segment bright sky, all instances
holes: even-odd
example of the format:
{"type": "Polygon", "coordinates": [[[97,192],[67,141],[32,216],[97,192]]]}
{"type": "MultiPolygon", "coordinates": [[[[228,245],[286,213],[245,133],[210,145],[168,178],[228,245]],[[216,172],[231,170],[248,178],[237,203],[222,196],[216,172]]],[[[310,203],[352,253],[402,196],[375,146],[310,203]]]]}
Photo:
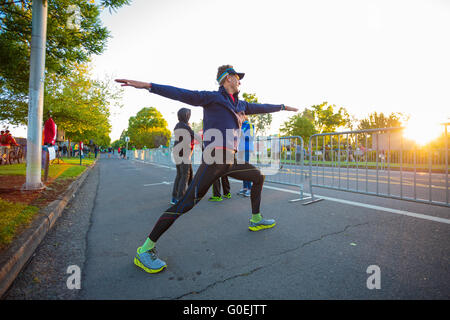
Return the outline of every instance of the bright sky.
{"type": "MultiPolygon", "coordinates": [[[[339,107],[344,107],[353,115],[360,119],[375,111],[384,113],[403,112],[411,115],[411,120],[422,133],[437,128],[436,124],[448,121],[450,114],[450,0],[311,0],[307,1],[225,0],[133,0],[131,5],[120,8],[116,13],[103,12],[102,20],[113,36],[103,54],[94,58],[94,72],[98,78],[107,74],[117,78],[125,78],[171,85],[194,90],[217,90],[215,79],[218,65],[232,64],[237,71],[247,73],[241,84],[241,92],[255,93],[260,102],[291,105],[302,109],[326,101],[339,107]]],[[[140,90],[125,88],[124,107],[111,118],[113,127],[111,137],[114,141],[127,126],[129,117],[134,115],[143,107],[155,106],[168,122],[170,131],[176,125],[176,111],[186,105],[140,90]]],[[[293,112],[273,113],[272,133],[277,133],[280,126],[293,112]]],[[[191,123],[202,119],[202,108],[192,107],[191,123]]]]}

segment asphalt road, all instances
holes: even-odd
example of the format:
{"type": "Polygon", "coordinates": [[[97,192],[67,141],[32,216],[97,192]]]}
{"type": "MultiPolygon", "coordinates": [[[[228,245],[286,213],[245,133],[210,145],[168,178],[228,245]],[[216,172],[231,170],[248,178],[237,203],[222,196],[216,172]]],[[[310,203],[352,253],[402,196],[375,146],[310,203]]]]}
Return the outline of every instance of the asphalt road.
{"type": "Polygon", "coordinates": [[[134,266],[133,259],[137,247],[142,244],[160,215],[168,208],[175,171],[166,167],[119,159],[101,159],[92,171],[77,196],[38,249],[35,255],[8,292],[6,299],[298,299],[450,299],[450,209],[442,207],[317,188],[315,192],[327,199],[307,206],[289,200],[296,198],[298,188],[266,182],[262,197],[262,215],[277,220],[276,228],[251,233],[247,228],[250,215],[250,200],[236,195],[242,184],[231,181],[233,198],[219,203],[211,203],[204,199],[192,210],[178,219],[157,243],[159,255],[169,266],[163,273],[151,275],[134,266]],[[68,290],[66,283],[68,278],[67,267],[75,264],[81,268],[81,289],[68,290]],[[379,289],[368,289],[367,282],[374,284],[371,266],[379,267],[379,289]]]}

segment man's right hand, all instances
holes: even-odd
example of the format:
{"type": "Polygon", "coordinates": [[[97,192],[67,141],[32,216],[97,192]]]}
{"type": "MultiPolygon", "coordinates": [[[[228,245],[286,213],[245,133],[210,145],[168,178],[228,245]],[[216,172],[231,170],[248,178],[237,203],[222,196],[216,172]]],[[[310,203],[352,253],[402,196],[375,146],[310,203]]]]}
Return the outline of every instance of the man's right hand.
{"type": "Polygon", "coordinates": [[[115,79],[116,82],[121,83],[122,88],[123,87],[126,86],[130,86],[139,89],[147,89],[151,88],[151,84],[147,82],[138,81],[134,80],[122,79],[115,79]]]}

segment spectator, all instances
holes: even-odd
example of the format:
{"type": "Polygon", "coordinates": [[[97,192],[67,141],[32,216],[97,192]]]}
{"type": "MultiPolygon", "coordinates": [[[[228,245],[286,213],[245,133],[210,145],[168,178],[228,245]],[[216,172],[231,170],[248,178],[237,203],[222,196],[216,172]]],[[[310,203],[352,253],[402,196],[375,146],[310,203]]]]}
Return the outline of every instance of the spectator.
{"type": "Polygon", "coordinates": [[[2,130],[0,133],[1,133],[0,138],[0,156],[1,158],[3,154],[6,154],[10,146],[7,142],[8,140],[6,133],[2,130]]]}
{"type": "Polygon", "coordinates": [[[54,146],[56,142],[57,128],[56,124],[55,123],[51,117],[49,117],[47,121],[46,121],[44,125],[44,129],[43,144],[49,146],[54,146]]]}
{"type": "Polygon", "coordinates": [[[187,108],[180,108],[177,114],[179,122],[175,125],[174,131],[175,139],[173,152],[178,152],[178,154],[174,154],[174,159],[181,159],[181,163],[176,163],[176,176],[173,187],[171,204],[177,204],[180,198],[182,198],[186,191],[187,187],[192,179],[193,173],[191,160],[194,144],[195,134],[189,124],[189,120],[191,115],[191,110],[187,108]],[[189,154],[184,154],[183,150],[189,150],[189,154]],[[180,142],[182,147],[181,149],[176,147],[180,142]],[[187,137],[189,137],[188,141],[183,140],[187,137]]]}
{"type": "MultiPolygon", "coordinates": [[[[249,121],[247,115],[244,116],[244,121],[241,128],[241,134],[239,146],[239,151],[238,155],[240,160],[244,159],[245,163],[250,163],[250,155],[254,150],[254,134],[255,136],[254,128],[249,121]]],[[[252,182],[245,180],[243,182],[243,189],[240,190],[238,194],[243,195],[249,198],[251,194],[252,182]]]]}
{"type": "Polygon", "coordinates": [[[14,138],[11,134],[9,130],[7,130],[5,131],[6,141],[6,145],[10,147],[11,146],[19,146],[14,138]]]}
{"type": "Polygon", "coordinates": [[[221,184],[220,184],[222,181],[223,197],[229,199],[231,198],[230,188],[230,184],[227,176],[221,176],[223,177],[219,178],[213,183],[212,188],[213,192],[213,196],[208,199],[208,201],[217,202],[223,201],[223,199],[221,195],[221,184]]]}

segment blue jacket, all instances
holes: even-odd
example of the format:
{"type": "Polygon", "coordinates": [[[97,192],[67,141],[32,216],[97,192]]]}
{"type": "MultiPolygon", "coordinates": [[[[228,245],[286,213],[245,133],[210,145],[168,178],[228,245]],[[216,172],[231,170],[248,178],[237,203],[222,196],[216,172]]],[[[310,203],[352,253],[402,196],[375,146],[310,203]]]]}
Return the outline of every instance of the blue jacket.
{"type": "Polygon", "coordinates": [[[254,138],[255,132],[254,127],[248,122],[250,121],[244,121],[242,125],[242,134],[240,138],[239,149],[237,150],[242,151],[254,151],[254,138]]]}
{"type": "MultiPolygon", "coordinates": [[[[276,112],[281,110],[281,105],[263,104],[249,103],[242,100],[238,100],[238,94],[233,95],[235,99],[234,103],[222,85],[218,91],[193,91],[180,88],[152,83],[150,92],[194,106],[199,106],[203,107],[203,118],[204,132],[213,128],[217,129],[222,133],[223,139],[222,143],[218,142],[221,147],[225,147],[233,150],[237,150],[244,114],[255,114],[276,112]],[[227,140],[226,129],[232,130],[230,136],[227,140]]],[[[212,141],[204,141],[205,148],[212,141]]]]}

